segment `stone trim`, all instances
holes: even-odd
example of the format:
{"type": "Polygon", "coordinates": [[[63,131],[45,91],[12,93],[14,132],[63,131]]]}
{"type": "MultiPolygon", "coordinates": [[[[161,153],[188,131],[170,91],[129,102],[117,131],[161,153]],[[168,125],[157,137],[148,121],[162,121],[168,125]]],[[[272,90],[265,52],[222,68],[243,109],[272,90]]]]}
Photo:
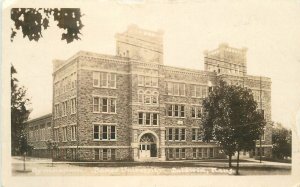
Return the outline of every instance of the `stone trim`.
{"type": "MultiPolygon", "coordinates": [[[[262,148],[263,147],[272,147],[272,145],[261,145],[262,148]]],[[[256,148],[258,148],[261,146],[259,144],[256,144],[256,148]]]]}
{"type": "Polygon", "coordinates": [[[166,145],[165,146],[161,146],[161,148],[201,148],[216,147],[220,147],[220,146],[213,144],[209,144],[205,143],[207,144],[197,145],[174,145],[170,146],[166,145]]]}
{"type": "Polygon", "coordinates": [[[123,149],[128,148],[130,148],[130,146],[59,146],[59,148],[80,148],[78,149],[85,148],[91,149],[98,148],[116,148],[121,149],[125,148],[123,149]]]}

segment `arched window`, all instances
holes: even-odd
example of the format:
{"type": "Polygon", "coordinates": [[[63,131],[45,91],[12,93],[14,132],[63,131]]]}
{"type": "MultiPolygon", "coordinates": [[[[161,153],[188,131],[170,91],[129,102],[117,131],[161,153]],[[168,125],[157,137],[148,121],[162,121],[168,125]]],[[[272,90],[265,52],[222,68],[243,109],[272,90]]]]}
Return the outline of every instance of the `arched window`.
{"type": "Polygon", "coordinates": [[[144,100],[145,104],[151,104],[151,95],[150,91],[147,91],[144,97],[144,100]]]}
{"type": "Polygon", "coordinates": [[[158,92],[154,91],[152,95],[152,103],[154,104],[158,104],[158,92]]]}
{"type": "Polygon", "coordinates": [[[144,92],[141,90],[139,90],[138,93],[138,101],[139,103],[143,103],[144,97],[144,92]]]}

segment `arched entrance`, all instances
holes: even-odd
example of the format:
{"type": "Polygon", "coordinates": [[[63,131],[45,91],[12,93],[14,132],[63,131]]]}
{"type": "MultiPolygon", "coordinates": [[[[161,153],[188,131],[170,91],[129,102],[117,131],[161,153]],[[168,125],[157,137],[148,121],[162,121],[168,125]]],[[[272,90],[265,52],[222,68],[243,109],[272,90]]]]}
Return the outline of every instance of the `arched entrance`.
{"type": "Polygon", "coordinates": [[[140,139],[139,153],[139,158],[141,159],[145,159],[153,157],[157,157],[157,141],[154,135],[150,133],[145,133],[147,134],[142,135],[140,139]]]}

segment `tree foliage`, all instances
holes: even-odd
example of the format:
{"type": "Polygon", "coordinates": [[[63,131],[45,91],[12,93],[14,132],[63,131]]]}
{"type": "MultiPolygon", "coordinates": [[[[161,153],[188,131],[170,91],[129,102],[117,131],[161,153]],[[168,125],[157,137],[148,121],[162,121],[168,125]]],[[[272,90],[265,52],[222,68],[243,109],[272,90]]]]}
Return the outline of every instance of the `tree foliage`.
{"type": "Polygon", "coordinates": [[[232,85],[228,85],[223,81],[219,81],[218,85],[210,92],[208,97],[203,101],[203,106],[204,114],[202,120],[203,136],[203,140],[207,142],[214,140],[219,144],[225,153],[225,154],[229,156],[229,165],[231,168],[231,158],[234,153],[241,150],[250,151],[255,147],[255,141],[259,138],[266,123],[261,114],[257,110],[257,104],[254,100],[251,90],[238,86],[232,85]]]}
{"type": "Polygon", "coordinates": [[[48,28],[50,22],[50,18],[53,18],[57,22],[57,26],[61,29],[67,30],[65,31],[67,32],[62,34],[61,40],[66,40],[67,43],[73,42],[74,39],[78,40],[81,39],[79,35],[81,34],[81,30],[83,26],[81,19],[82,15],[79,8],[60,8],[62,9],[54,8],[11,8],[11,19],[14,23],[14,27],[11,30],[11,42],[16,35],[18,30],[21,30],[23,34],[23,38],[27,37],[31,42],[32,40],[37,41],[42,37],[43,37],[42,32],[48,28]]]}
{"type": "Polygon", "coordinates": [[[12,155],[16,155],[22,153],[22,152],[27,145],[25,145],[27,141],[26,140],[26,134],[24,126],[24,123],[28,118],[30,112],[27,108],[28,103],[29,105],[29,100],[26,96],[26,90],[24,87],[20,87],[18,84],[18,79],[14,76],[17,72],[13,65],[12,67],[11,65],[11,147],[12,155]]]}
{"type": "Polygon", "coordinates": [[[284,159],[284,157],[291,157],[292,138],[292,134],[291,130],[289,130],[283,127],[281,124],[278,123],[273,127],[272,131],[272,135],[273,151],[273,157],[280,159],[284,159]]]}

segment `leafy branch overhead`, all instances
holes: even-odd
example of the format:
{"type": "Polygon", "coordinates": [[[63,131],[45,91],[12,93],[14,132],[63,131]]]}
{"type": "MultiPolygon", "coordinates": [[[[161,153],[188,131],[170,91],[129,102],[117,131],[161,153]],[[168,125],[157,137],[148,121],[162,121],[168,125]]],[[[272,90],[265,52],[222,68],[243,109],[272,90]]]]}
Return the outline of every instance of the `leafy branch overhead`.
{"type": "Polygon", "coordinates": [[[57,22],[57,26],[61,29],[63,29],[67,32],[62,34],[61,40],[66,40],[67,43],[73,42],[74,39],[78,40],[82,38],[80,38],[81,32],[80,32],[83,26],[81,19],[82,15],[79,8],[60,8],[62,9],[54,8],[11,8],[11,19],[14,23],[14,25],[11,29],[11,42],[17,34],[17,31],[21,30],[23,34],[23,38],[27,37],[31,42],[32,40],[37,41],[42,37],[43,37],[42,33],[50,26],[50,18],[52,18],[57,22]]]}

